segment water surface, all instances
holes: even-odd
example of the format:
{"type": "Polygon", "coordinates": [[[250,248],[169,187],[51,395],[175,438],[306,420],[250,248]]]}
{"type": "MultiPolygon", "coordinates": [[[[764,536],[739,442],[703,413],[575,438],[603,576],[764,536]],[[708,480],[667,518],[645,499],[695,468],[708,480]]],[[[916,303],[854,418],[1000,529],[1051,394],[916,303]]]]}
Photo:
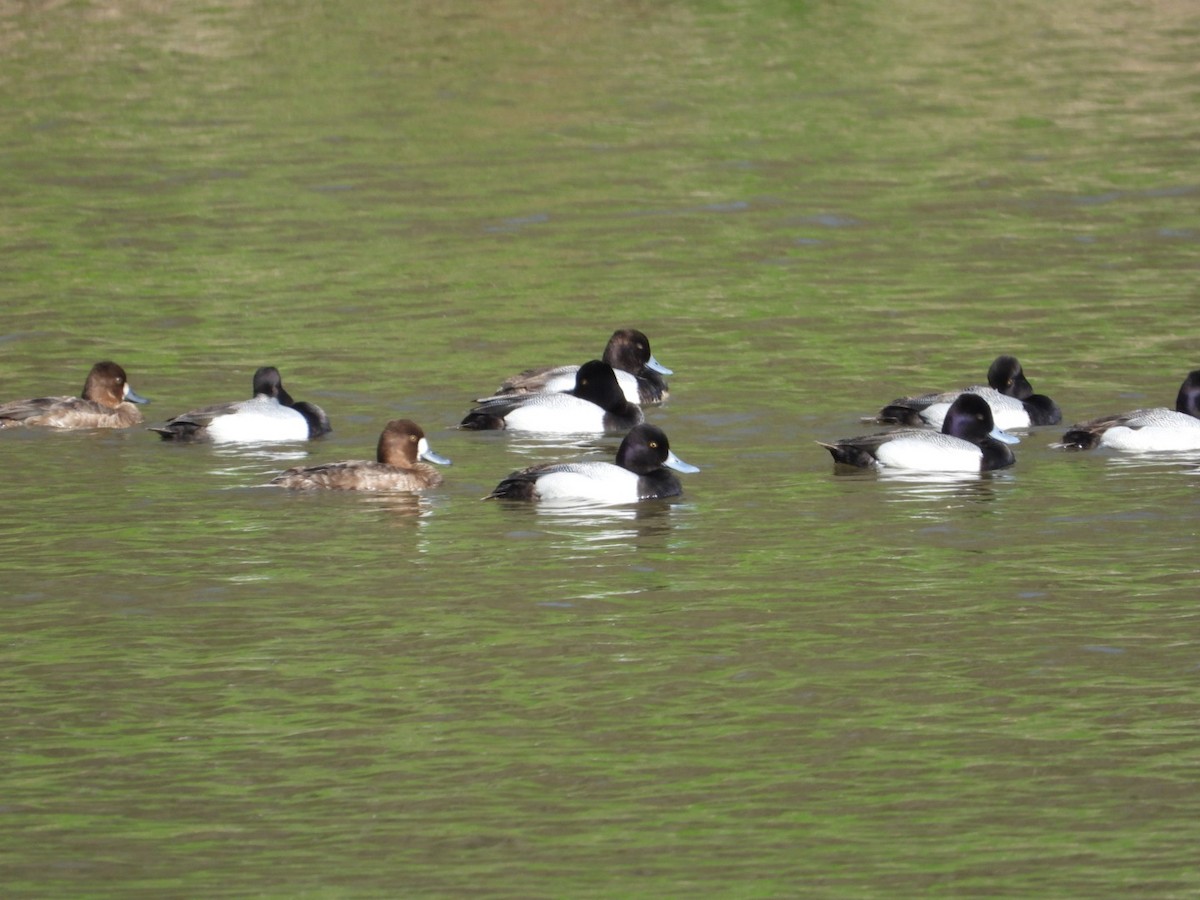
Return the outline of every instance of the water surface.
{"type": "Polygon", "coordinates": [[[1066,455],[1048,448],[1058,429],[1027,432],[1014,469],[981,478],[931,480],[835,471],[817,441],[858,433],[863,416],[900,394],[978,382],[997,353],[1015,353],[1070,419],[1171,400],[1197,356],[1196,16],[1187,4],[781,3],[529,4],[91,5],[8,10],[0,30],[0,368],[4,399],[76,391],[94,360],[120,360],[155,422],[201,404],[244,396],[258,365],[278,365],[292,394],[325,406],[336,430],[312,446],[235,449],[166,446],[148,433],[0,433],[4,461],[0,870],[7,896],[890,896],[1189,896],[1196,893],[1198,664],[1194,553],[1198,456],[1066,455]],[[618,439],[553,441],[454,430],[472,400],[524,366],[597,357],[614,327],[643,328],[674,375],[671,401],[649,415],[696,466],[681,501],[601,511],[545,511],[478,500],[508,471],[543,459],[611,457],[618,439]],[[412,416],[454,465],[427,496],[292,495],[261,486],[295,463],[369,457],[384,422],[412,416]]]}

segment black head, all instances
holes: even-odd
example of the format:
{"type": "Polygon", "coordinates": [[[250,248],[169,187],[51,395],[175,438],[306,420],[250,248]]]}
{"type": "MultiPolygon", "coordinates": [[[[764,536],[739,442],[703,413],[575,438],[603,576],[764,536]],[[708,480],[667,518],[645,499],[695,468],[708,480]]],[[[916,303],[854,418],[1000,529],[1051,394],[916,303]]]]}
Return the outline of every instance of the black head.
{"type": "Polygon", "coordinates": [[[636,374],[645,366],[652,356],[649,341],[645,334],[636,329],[619,329],[613,333],[606,346],[602,360],[613,368],[636,374]]]}
{"type": "Polygon", "coordinates": [[[1007,355],[1001,355],[994,360],[988,371],[988,385],[1003,394],[1019,399],[1024,400],[1033,394],[1033,388],[1025,376],[1019,362],[1015,357],[1007,355]]]}
{"type": "Polygon", "coordinates": [[[670,446],[666,434],[658,427],[643,423],[632,428],[623,440],[616,454],[616,465],[638,474],[645,474],[662,468],[670,453],[670,446]]]}
{"type": "Polygon", "coordinates": [[[1188,374],[1181,386],[1177,396],[1176,405],[1176,410],[1200,419],[1200,370],[1194,370],[1188,374]]]}
{"type": "Polygon", "coordinates": [[[994,420],[989,406],[984,399],[973,393],[964,393],[957,398],[947,412],[943,425],[942,432],[977,445],[982,453],[981,471],[989,471],[1010,466],[1015,462],[1014,454],[1008,444],[1016,442],[1016,438],[995,430],[994,420]]]}
{"type": "Polygon", "coordinates": [[[963,393],[958,396],[947,411],[942,427],[942,433],[963,439],[976,444],[988,437],[995,427],[991,408],[983,398],[974,393],[963,393]]]}
{"type": "Polygon", "coordinates": [[[611,366],[599,360],[591,360],[581,366],[576,375],[576,385],[571,393],[580,398],[592,402],[610,412],[624,408],[627,403],[611,366]]]}
{"type": "Polygon", "coordinates": [[[292,407],[295,403],[282,384],[281,376],[277,368],[270,366],[259,367],[255,373],[253,381],[253,396],[265,395],[275,398],[282,405],[292,407]]]}

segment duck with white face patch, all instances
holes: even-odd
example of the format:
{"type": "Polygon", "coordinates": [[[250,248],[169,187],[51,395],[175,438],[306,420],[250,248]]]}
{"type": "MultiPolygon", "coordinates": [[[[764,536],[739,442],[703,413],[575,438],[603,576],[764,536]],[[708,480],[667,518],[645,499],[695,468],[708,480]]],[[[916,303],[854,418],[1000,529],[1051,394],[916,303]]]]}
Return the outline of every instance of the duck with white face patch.
{"type": "Polygon", "coordinates": [[[376,460],[350,460],[288,469],[272,480],[271,485],[298,490],[420,491],[440,485],[443,480],[442,473],[424,461],[444,466],[450,465],[451,461],[433,451],[422,428],[409,418],[389,421],[380,436],[377,446],[376,460]]]}
{"type": "Polygon", "coordinates": [[[31,426],[67,429],[124,428],[139,424],[143,421],[142,412],[134,405],[150,402],[132,390],[128,382],[125,370],[115,362],[103,361],[94,364],[88,375],[80,397],[67,396],[49,397],[12,401],[0,405],[0,427],[31,426]]]}

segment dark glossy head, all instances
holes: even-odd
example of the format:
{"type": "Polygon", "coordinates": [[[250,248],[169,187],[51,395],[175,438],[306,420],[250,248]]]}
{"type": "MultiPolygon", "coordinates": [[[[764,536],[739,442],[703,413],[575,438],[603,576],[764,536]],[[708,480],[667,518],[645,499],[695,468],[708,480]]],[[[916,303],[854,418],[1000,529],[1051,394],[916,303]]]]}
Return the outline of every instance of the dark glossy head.
{"type": "Polygon", "coordinates": [[[1200,370],[1194,370],[1188,374],[1181,386],[1177,395],[1176,410],[1200,419],[1200,370]]]}
{"type": "Polygon", "coordinates": [[[640,424],[631,429],[622,442],[616,454],[616,465],[640,475],[647,474],[665,467],[686,473],[699,472],[698,468],[681,460],[671,451],[669,441],[663,430],[651,424],[640,424]]]}
{"type": "Polygon", "coordinates": [[[649,341],[645,334],[636,329],[618,329],[610,338],[603,354],[603,361],[613,368],[625,371],[635,375],[640,374],[645,370],[665,375],[673,374],[671,370],[660,364],[653,356],[649,341]]]}
{"type": "Polygon", "coordinates": [[[1015,444],[1020,442],[1018,438],[995,427],[992,411],[987,402],[977,394],[963,393],[958,396],[947,411],[942,427],[942,433],[949,435],[977,444],[989,439],[1006,444],[1015,444]]]}
{"type": "Polygon", "coordinates": [[[1020,443],[1018,438],[996,428],[990,406],[981,396],[971,393],[963,393],[953,402],[944,419],[942,433],[962,439],[978,446],[982,454],[981,471],[988,471],[1011,466],[1016,460],[1008,444],[1020,443]]]}
{"type": "Polygon", "coordinates": [[[989,368],[988,375],[988,385],[1005,395],[1024,400],[1031,396],[1034,392],[1030,382],[1026,379],[1020,363],[1014,356],[1002,355],[995,359],[989,368]]]}
{"type": "Polygon", "coordinates": [[[281,376],[277,368],[270,366],[259,367],[253,376],[253,396],[265,395],[277,399],[281,405],[294,406],[294,401],[282,384],[281,376]]]}
{"type": "Polygon", "coordinates": [[[611,411],[622,408],[628,403],[618,383],[612,367],[608,364],[599,360],[591,360],[581,366],[576,375],[576,384],[572,393],[577,397],[594,403],[607,411],[611,411]]]}

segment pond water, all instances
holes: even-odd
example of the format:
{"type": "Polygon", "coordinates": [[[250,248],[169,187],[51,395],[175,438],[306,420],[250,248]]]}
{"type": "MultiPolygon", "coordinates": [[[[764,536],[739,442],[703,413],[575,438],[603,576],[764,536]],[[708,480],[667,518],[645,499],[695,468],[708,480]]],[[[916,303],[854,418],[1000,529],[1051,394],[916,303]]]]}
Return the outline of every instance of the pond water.
{"type": "Polygon", "coordinates": [[[1200,189],[1195,123],[1199,19],[1191,3],[673,2],[178,4],[118,0],[0,9],[0,400],[77,391],[94,360],[121,361],[153,424],[197,405],[246,396],[255,367],[278,365],[292,394],[325,407],[335,431],[309,446],[229,449],[162,444],[150,432],[0,432],[5,471],[0,549],[0,877],[7,896],[1009,896],[1196,895],[1199,827],[1200,618],[1196,607],[1199,455],[1063,454],[1048,447],[1062,429],[1026,431],[1015,468],[983,478],[919,479],[837,472],[817,442],[862,432],[860,418],[900,394],[979,382],[997,353],[1014,353],[1070,422],[1139,405],[1169,405],[1196,356],[1200,189]],[[527,365],[587,360],[618,326],[641,327],[673,375],[670,402],[648,413],[692,464],[681,501],[607,510],[545,510],[478,501],[508,471],[541,459],[611,456],[619,439],[553,440],[454,429],[472,400],[527,365]],[[384,421],[414,417],[453,464],[443,487],[422,496],[294,495],[260,487],[286,465],[370,456],[384,421]]]}

